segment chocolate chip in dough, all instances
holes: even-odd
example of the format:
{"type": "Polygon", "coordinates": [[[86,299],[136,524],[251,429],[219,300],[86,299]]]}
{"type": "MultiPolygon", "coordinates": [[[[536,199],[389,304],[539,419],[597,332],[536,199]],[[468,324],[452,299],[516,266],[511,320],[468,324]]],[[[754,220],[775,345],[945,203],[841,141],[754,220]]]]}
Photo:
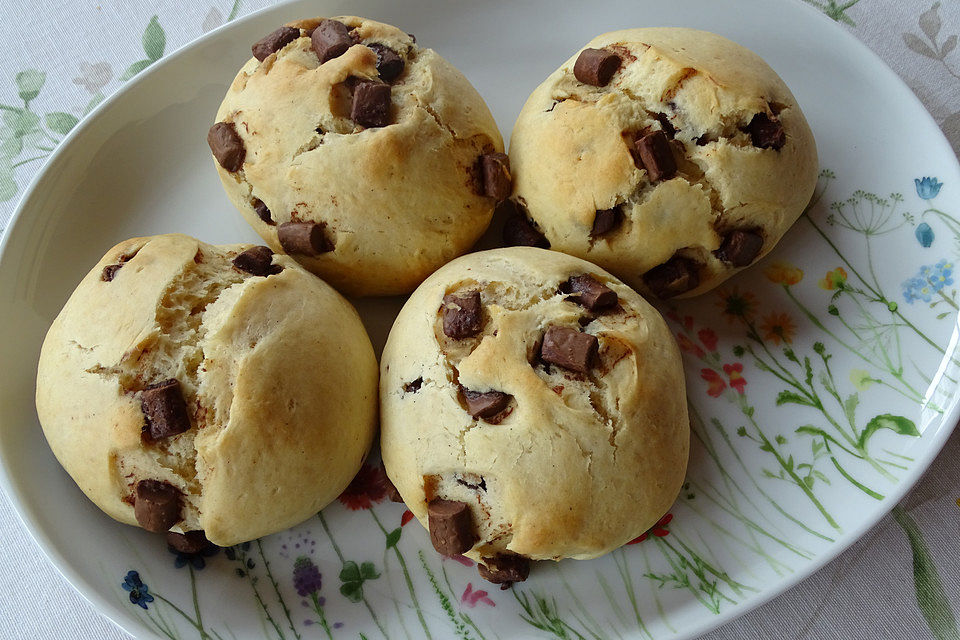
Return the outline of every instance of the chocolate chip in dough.
{"type": "Polygon", "coordinates": [[[469,414],[474,418],[492,421],[507,408],[513,396],[499,391],[479,392],[470,390],[462,387],[461,391],[469,414]]]}
{"type": "Polygon", "coordinates": [[[419,377],[413,381],[408,383],[404,383],[402,387],[405,393],[417,393],[420,389],[423,382],[423,377],[419,377]]]}
{"type": "Polygon", "coordinates": [[[657,121],[659,122],[663,131],[668,138],[672,140],[675,137],[676,131],[675,127],[672,124],[666,114],[662,113],[658,113],[656,116],[657,121]]]}
{"type": "Polygon", "coordinates": [[[443,331],[449,338],[460,339],[476,336],[482,330],[482,309],[480,291],[472,291],[458,295],[449,294],[444,297],[442,309],[443,331]]]}
{"type": "Polygon", "coordinates": [[[544,335],[540,352],[541,359],[549,363],[557,365],[566,369],[582,373],[588,372],[596,356],[598,349],[598,341],[596,336],[578,331],[569,327],[550,326],[544,335]]]}
{"type": "Polygon", "coordinates": [[[750,134],[753,146],[760,148],[770,148],[776,150],[780,149],[785,143],[785,132],[779,119],[771,119],[764,113],[757,113],[752,119],[747,129],[750,134]]]}
{"type": "Polygon", "coordinates": [[[617,54],[604,49],[596,49],[588,48],[581,52],[574,65],[574,74],[577,80],[583,83],[598,86],[604,86],[608,84],[614,74],[620,66],[621,60],[617,54]]]}
{"type": "Polygon", "coordinates": [[[254,57],[261,62],[271,54],[278,51],[291,42],[300,37],[300,30],[292,27],[283,26],[257,41],[252,46],[252,52],[254,57]]]}
{"type": "Polygon", "coordinates": [[[668,298],[696,288],[699,284],[699,275],[696,263],[686,258],[675,256],[665,263],[653,268],[643,275],[644,283],[660,298],[668,298]]]}
{"type": "Polygon", "coordinates": [[[252,205],[256,213],[261,220],[267,224],[272,226],[276,224],[272,217],[270,210],[262,200],[255,198],[254,197],[252,205]]]}
{"type": "Polygon", "coordinates": [[[391,90],[388,84],[377,82],[365,81],[357,83],[354,89],[351,107],[350,117],[355,123],[368,128],[384,127],[390,124],[391,90]]]}
{"type": "Polygon", "coordinates": [[[397,52],[383,44],[375,43],[366,45],[377,54],[377,62],[376,66],[380,77],[384,82],[391,83],[403,72],[405,64],[404,61],[397,52]]]}
{"type": "Polygon", "coordinates": [[[185,401],[182,394],[180,383],[175,379],[169,379],[149,386],[140,393],[141,409],[146,421],[143,431],[146,437],[151,441],[155,441],[185,432],[190,428],[190,422],[185,401]]]}
{"type": "Polygon", "coordinates": [[[167,532],[166,537],[166,541],[169,547],[182,554],[198,554],[214,546],[207,539],[203,530],[196,530],[183,533],[167,532]]]}
{"type": "Polygon", "coordinates": [[[611,209],[597,210],[595,216],[592,228],[590,234],[591,237],[596,237],[604,234],[614,229],[621,223],[623,218],[620,205],[611,209]]]}
{"type": "Polygon", "coordinates": [[[282,265],[272,265],[273,251],[265,246],[257,246],[246,250],[236,256],[232,262],[233,266],[240,270],[251,274],[255,276],[267,276],[280,273],[283,269],[282,265]]]}
{"type": "Polygon", "coordinates": [[[346,25],[338,21],[325,19],[314,29],[311,35],[311,45],[321,64],[339,56],[346,52],[355,42],[346,25]]]}
{"type": "Polygon", "coordinates": [[[508,586],[513,583],[525,581],[529,577],[530,567],[530,562],[528,558],[522,556],[509,554],[502,554],[491,558],[483,558],[481,563],[477,565],[480,576],[489,582],[508,586]]]}
{"type": "Polygon", "coordinates": [[[615,306],[618,302],[618,296],[614,291],[587,273],[569,278],[560,289],[565,293],[569,293],[568,299],[592,311],[597,311],[615,306]]]}
{"type": "Polygon", "coordinates": [[[152,532],[164,532],[182,520],[182,493],[175,487],[167,482],[149,479],[140,481],[135,485],[134,511],[137,522],[145,529],[152,532]]]}
{"type": "Polygon", "coordinates": [[[538,230],[534,224],[516,204],[508,200],[500,206],[510,209],[504,225],[503,230],[503,240],[504,246],[530,246],[548,249],[550,244],[545,235],[538,230]]]}
{"type": "Polygon", "coordinates": [[[655,182],[664,179],[670,179],[676,174],[677,166],[668,138],[663,131],[656,131],[637,139],[635,146],[637,155],[643,167],[647,172],[650,182],[655,182]]]}
{"type": "Polygon", "coordinates": [[[482,154],[479,159],[481,176],[483,181],[483,195],[494,198],[498,202],[505,200],[510,195],[512,188],[512,179],[510,171],[509,157],[503,153],[482,154]]]}
{"type": "Polygon", "coordinates": [[[105,282],[109,282],[113,280],[116,274],[122,267],[122,263],[120,264],[113,264],[105,266],[102,271],[101,276],[101,280],[105,282]]]}
{"type": "Polygon", "coordinates": [[[435,550],[444,555],[451,556],[462,554],[471,549],[477,540],[471,512],[467,503],[436,498],[428,503],[428,525],[431,541],[435,550]]]}
{"type": "Polygon", "coordinates": [[[333,250],[333,243],[326,237],[323,223],[303,222],[287,222],[278,226],[278,239],[285,252],[292,255],[301,255],[314,257],[333,250]]]}
{"type": "Polygon", "coordinates": [[[224,169],[230,172],[236,172],[241,168],[245,157],[245,146],[233,123],[217,122],[208,131],[207,142],[215,158],[224,169]]]}
{"type": "Polygon", "coordinates": [[[763,238],[758,230],[734,230],[725,236],[721,245],[713,254],[720,260],[729,263],[734,267],[744,267],[752,263],[759,254],[763,244],[763,238]]]}

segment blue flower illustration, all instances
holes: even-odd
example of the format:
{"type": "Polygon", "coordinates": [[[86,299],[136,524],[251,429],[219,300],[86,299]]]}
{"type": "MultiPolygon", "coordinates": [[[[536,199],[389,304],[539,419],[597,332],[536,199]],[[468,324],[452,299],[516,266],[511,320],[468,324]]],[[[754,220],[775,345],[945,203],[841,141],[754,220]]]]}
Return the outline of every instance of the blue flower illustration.
{"type": "Polygon", "coordinates": [[[174,566],[179,569],[185,567],[188,563],[192,565],[195,570],[201,570],[205,568],[206,564],[205,558],[211,557],[215,555],[219,552],[219,547],[209,544],[201,551],[197,553],[184,553],[175,549],[168,545],[168,551],[175,555],[174,566]]]}
{"type": "Polygon", "coordinates": [[[129,599],[131,603],[139,606],[145,610],[148,609],[147,603],[153,602],[154,598],[149,592],[148,585],[142,582],[137,571],[132,570],[127,573],[121,586],[125,591],[129,592],[129,599]]]}
{"type": "Polygon", "coordinates": [[[924,177],[922,178],[914,178],[915,185],[918,196],[923,199],[928,200],[936,198],[943,184],[935,177],[924,177]]]}
{"type": "Polygon", "coordinates": [[[946,259],[942,259],[933,266],[927,265],[921,266],[917,275],[906,280],[902,284],[904,298],[909,303],[919,300],[930,303],[933,295],[945,287],[953,284],[952,272],[954,265],[946,259]]]}
{"type": "Polygon", "coordinates": [[[922,247],[929,248],[933,242],[935,235],[932,229],[926,222],[920,224],[916,227],[915,236],[922,247]]]}

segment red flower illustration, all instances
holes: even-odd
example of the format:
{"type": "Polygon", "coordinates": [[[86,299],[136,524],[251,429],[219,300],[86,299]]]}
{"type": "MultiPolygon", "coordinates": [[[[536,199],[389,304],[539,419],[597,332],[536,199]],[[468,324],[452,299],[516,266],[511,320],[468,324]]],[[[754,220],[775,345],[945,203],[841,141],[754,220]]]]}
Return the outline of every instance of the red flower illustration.
{"type": "Polygon", "coordinates": [[[669,530],[666,528],[673,519],[673,515],[670,512],[661,518],[651,529],[626,544],[632,545],[646,540],[649,536],[651,534],[657,537],[664,537],[669,534],[669,530]]]}
{"type": "Polygon", "coordinates": [[[711,369],[705,368],[701,370],[701,378],[708,382],[709,386],[707,393],[713,397],[719,397],[726,387],[726,383],[718,373],[711,369]]]}
{"type": "Polygon", "coordinates": [[[713,352],[717,350],[718,336],[712,329],[706,328],[700,330],[697,335],[700,340],[707,350],[713,352]]]}
{"type": "Polygon", "coordinates": [[[342,504],[351,510],[357,510],[370,509],[374,503],[383,501],[387,493],[387,479],[383,467],[364,464],[350,484],[338,498],[342,504]]]}
{"type": "Polygon", "coordinates": [[[414,515],[410,510],[406,510],[402,515],[401,520],[401,526],[404,526],[413,519],[414,515]]]}
{"type": "Polygon", "coordinates": [[[730,386],[738,391],[742,396],[744,393],[744,387],[746,386],[747,382],[742,375],[743,369],[743,365],[740,363],[735,363],[733,364],[724,364],[723,369],[730,379],[730,386]]]}
{"type": "Polygon", "coordinates": [[[497,606],[488,596],[487,590],[473,590],[472,583],[468,583],[466,588],[461,597],[461,601],[465,606],[473,608],[479,603],[485,604],[491,606],[497,606]]]}
{"type": "Polygon", "coordinates": [[[694,317],[688,315],[683,318],[683,324],[684,328],[687,332],[691,332],[693,330],[694,322],[694,317]]]}
{"type": "Polygon", "coordinates": [[[703,358],[705,354],[703,350],[686,335],[682,333],[677,333],[678,345],[682,351],[689,353],[698,358],[703,358]]]}

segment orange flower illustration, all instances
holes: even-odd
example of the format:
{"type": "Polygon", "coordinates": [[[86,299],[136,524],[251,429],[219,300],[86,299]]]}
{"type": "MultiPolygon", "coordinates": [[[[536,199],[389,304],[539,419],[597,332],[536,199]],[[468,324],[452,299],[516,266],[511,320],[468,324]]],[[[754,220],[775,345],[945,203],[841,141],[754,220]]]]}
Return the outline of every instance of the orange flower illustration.
{"type": "Polygon", "coordinates": [[[708,382],[709,386],[706,392],[712,397],[719,397],[727,386],[726,383],[718,373],[712,369],[705,368],[701,370],[701,378],[708,382]]]}
{"type": "Polygon", "coordinates": [[[698,337],[707,350],[713,352],[717,350],[718,336],[712,329],[706,328],[698,331],[698,337]]]}
{"type": "Polygon", "coordinates": [[[740,292],[738,287],[720,289],[717,294],[719,298],[717,305],[729,321],[751,321],[756,313],[757,305],[757,300],[755,295],[750,291],[740,292]]]}
{"type": "Polygon", "coordinates": [[[677,335],[678,345],[682,351],[689,353],[698,358],[703,358],[705,354],[702,348],[701,348],[689,338],[686,334],[678,333],[677,335]]]}
{"type": "Polygon", "coordinates": [[[782,343],[790,344],[796,333],[796,327],[789,315],[785,313],[769,313],[763,320],[760,328],[763,333],[763,338],[772,342],[777,345],[782,343]]]}
{"type": "Polygon", "coordinates": [[[848,277],[847,272],[841,267],[836,268],[827,272],[825,277],[818,281],[818,286],[823,289],[828,290],[832,290],[840,288],[846,281],[848,277]]]}
{"type": "Polygon", "coordinates": [[[799,283],[803,277],[803,271],[791,263],[780,261],[776,261],[765,269],[764,273],[769,280],[774,283],[789,286],[799,283]]]}

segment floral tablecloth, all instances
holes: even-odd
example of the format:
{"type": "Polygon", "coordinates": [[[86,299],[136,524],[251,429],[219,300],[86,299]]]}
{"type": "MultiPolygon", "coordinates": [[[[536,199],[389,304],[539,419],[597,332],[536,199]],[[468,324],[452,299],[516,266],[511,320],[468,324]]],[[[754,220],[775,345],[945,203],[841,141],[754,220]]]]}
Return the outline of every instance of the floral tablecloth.
{"type": "MultiPolygon", "coordinates": [[[[25,0],[8,0],[0,6],[0,37],[6,44],[0,84],[0,230],[4,229],[26,184],[69,130],[105,97],[167,53],[231,19],[270,4],[265,0],[198,0],[187,7],[175,0],[79,2],[52,0],[41,6],[25,0]]],[[[956,432],[918,486],[864,538],[816,574],[763,607],[705,636],[712,640],[870,638],[960,640],[957,615],[960,610],[960,431],[956,432]]],[[[913,89],[943,129],[955,151],[960,152],[960,52],[956,52],[960,23],[960,2],[920,0],[804,0],[843,25],[880,55],[913,89]]],[[[5,543],[0,558],[0,620],[4,620],[3,638],[124,638],[128,637],[84,602],[43,558],[5,499],[0,501],[0,537],[5,543]]],[[[916,182],[918,197],[933,198],[939,188],[935,178],[916,182]]],[[[918,240],[928,230],[919,225],[918,240]]]]}

